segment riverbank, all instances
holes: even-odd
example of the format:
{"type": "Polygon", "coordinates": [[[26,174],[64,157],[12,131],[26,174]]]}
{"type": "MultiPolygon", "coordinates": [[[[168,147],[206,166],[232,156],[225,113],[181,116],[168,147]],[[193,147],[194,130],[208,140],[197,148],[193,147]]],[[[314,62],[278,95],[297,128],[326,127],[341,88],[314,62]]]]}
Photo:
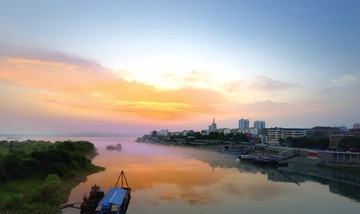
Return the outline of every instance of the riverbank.
{"type": "Polygon", "coordinates": [[[92,164],[91,160],[95,157],[97,153],[94,145],[86,141],[79,141],[75,142],[69,141],[51,143],[43,141],[29,141],[17,142],[0,141],[0,152],[0,178],[0,213],[18,214],[27,213],[61,214],[61,210],[57,207],[68,200],[71,190],[81,182],[85,181],[88,175],[104,170],[104,168],[92,164]]]}
{"type": "Polygon", "coordinates": [[[283,158],[293,156],[295,157],[286,160],[287,163],[290,163],[307,165],[323,167],[335,168],[347,170],[351,170],[360,171],[360,153],[349,152],[327,151],[305,149],[281,147],[265,146],[258,146],[245,143],[241,144],[222,143],[217,144],[199,143],[179,143],[163,142],[143,141],[141,142],[150,143],[165,145],[170,145],[191,147],[197,149],[203,149],[237,155],[244,153],[244,151],[256,154],[265,155],[263,154],[270,155],[280,158],[283,158]]]}
{"type": "Polygon", "coordinates": [[[72,178],[62,179],[55,175],[51,175],[44,179],[36,179],[16,180],[4,184],[0,184],[0,195],[1,207],[0,212],[8,214],[28,214],[26,213],[60,214],[61,210],[57,206],[66,202],[72,189],[80,183],[85,181],[87,176],[94,173],[104,170],[104,168],[96,167],[92,170],[82,171],[72,175],[72,178]]]}

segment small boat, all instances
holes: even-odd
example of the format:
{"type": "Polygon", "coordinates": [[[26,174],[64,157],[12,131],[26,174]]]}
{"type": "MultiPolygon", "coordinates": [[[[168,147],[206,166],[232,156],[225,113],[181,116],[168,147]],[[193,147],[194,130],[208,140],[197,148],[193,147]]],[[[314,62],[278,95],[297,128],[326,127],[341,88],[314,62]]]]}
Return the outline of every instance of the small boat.
{"type": "Polygon", "coordinates": [[[82,214],[93,214],[95,213],[94,209],[95,210],[98,205],[98,204],[100,201],[104,196],[104,191],[100,190],[100,186],[97,186],[95,183],[95,185],[91,187],[91,189],[89,197],[87,197],[84,194],[83,201],[80,206],[81,211],[79,212],[82,214]]]}
{"type": "Polygon", "coordinates": [[[238,159],[241,161],[249,162],[253,161],[255,157],[252,155],[242,155],[238,156],[238,159]]]}
{"type": "Polygon", "coordinates": [[[10,140],[20,140],[21,138],[22,137],[12,136],[8,136],[7,139],[10,140]]]}
{"type": "Polygon", "coordinates": [[[258,156],[260,157],[255,157],[253,161],[254,161],[254,163],[259,165],[276,166],[285,166],[289,165],[285,162],[280,160],[276,157],[270,156],[258,156]]]}
{"type": "Polygon", "coordinates": [[[113,145],[113,144],[106,146],[106,149],[109,150],[119,150],[117,151],[122,150],[122,146],[121,143],[116,144],[118,145],[113,145]]]}
{"type": "Polygon", "coordinates": [[[127,210],[131,197],[130,192],[131,194],[131,189],[128,185],[125,174],[122,170],[117,181],[115,187],[110,189],[105,195],[104,191],[100,190],[100,186],[95,185],[91,187],[89,198],[84,195],[83,202],[70,203],[61,205],[59,205],[59,209],[72,208],[76,208],[81,210],[80,213],[83,214],[125,214],[127,210]],[[121,182],[121,186],[117,187],[120,180],[121,182]],[[77,204],[81,204],[80,207],[74,205],[77,204]]]}
{"type": "Polygon", "coordinates": [[[240,160],[240,162],[248,162],[253,163],[258,165],[275,166],[285,166],[288,164],[282,160],[277,158],[277,157],[272,156],[268,156],[260,155],[259,156],[255,155],[240,155],[237,160],[240,160]]]}

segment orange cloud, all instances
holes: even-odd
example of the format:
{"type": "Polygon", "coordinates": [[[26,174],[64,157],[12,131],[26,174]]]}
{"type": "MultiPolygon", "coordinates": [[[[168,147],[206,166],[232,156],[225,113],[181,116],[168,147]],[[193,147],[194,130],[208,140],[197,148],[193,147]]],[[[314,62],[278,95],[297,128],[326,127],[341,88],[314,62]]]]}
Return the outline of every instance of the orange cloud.
{"type": "Polygon", "coordinates": [[[63,63],[57,62],[53,62],[41,60],[28,59],[14,58],[8,58],[7,61],[9,61],[11,63],[22,64],[39,65],[44,66],[59,67],[69,69],[73,69],[76,67],[73,65],[71,65],[63,63]]]}
{"type": "Polygon", "coordinates": [[[221,107],[221,103],[227,102],[223,95],[213,91],[202,89],[161,90],[154,87],[134,82],[128,82],[121,78],[116,77],[112,72],[99,66],[95,66],[68,60],[50,60],[27,58],[8,57],[0,63],[5,66],[0,67],[0,81],[6,82],[27,89],[29,93],[23,94],[23,101],[29,101],[38,103],[38,107],[50,112],[73,115],[92,117],[91,115],[101,115],[102,118],[114,119],[125,118],[150,118],[160,120],[176,120],[189,118],[197,114],[212,114],[219,111],[221,107]]]}
{"type": "Polygon", "coordinates": [[[207,71],[193,71],[181,76],[170,74],[164,75],[164,81],[180,80],[182,87],[178,89],[167,90],[141,83],[127,81],[114,72],[92,61],[59,53],[46,52],[34,53],[30,51],[24,51],[16,50],[7,55],[0,52],[0,89],[0,93],[12,98],[6,106],[13,111],[23,111],[30,115],[40,114],[45,117],[46,115],[65,116],[71,118],[94,119],[115,122],[147,123],[160,124],[167,123],[166,128],[184,122],[193,124],[197,121],[215,117],[221,121],[229,120],[236,121],[241,114],[248,117],[265,119],[277,117],[281,115],[296,115],[323,111],[324,104],[317,104],[310,108],[303,108],[306,104],[292,96],[288,99],[284,99],[284,92],[297,87],[296,85],[275,80],[262,76],[257,76],[251,79],[238,82],[231,82],[227,85],[217,85],[213,75],[207,71]],[[12,91],[10,88],[17,89],[12,91]]]}

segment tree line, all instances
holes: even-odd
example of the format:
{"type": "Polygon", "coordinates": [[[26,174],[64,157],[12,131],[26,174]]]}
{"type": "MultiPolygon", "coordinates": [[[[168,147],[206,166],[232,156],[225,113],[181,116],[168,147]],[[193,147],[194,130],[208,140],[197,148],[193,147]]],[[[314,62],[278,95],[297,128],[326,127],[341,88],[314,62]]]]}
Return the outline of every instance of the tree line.
{"type": "Polygon", "coordinates": [[[338,146],[340,150],[345,151],[360,152],[360,137],[356,136],[350,136],[352,137],[348,137],[340,141],[338,146]]]}
{"type": "Polygon", "coordinates": [[[64,178],[72,172],[81,169],[85,169],[92,166],[90,156],[96,153],[95,147],[92,143],[85,141],[81,141],[71,142],[73,141],[56,142],[53,144],[49,142],[27,141],[29,142],[16,142],[0,141],[0,147],[3,151],[0,155],[0,182],[5,182],[9,180],[33,177],[45,177],[50,174],[57,174],[60,178],[64,178]]]}
{"type": "Polygon", "coordinates": [[[138,141],[144,141],[167,142],[176,142],[177,139],[181,139],[189,141],[202,140],[213,140],[226,141],[233,140],[239,142],[249,142],[249,139],[246,134],[240,133],[231,133],[227,134],[216,132],[215,131],[211,132],[207,135],[204,135],[200,132],[192,131],[188,131],[186,135],[181,134],[183,133],[173,134],[168,134],[167,136],[159,135],[158,136],[157,131],[153,131],[149,134],[146,134],[137,140],[138,141]]]}
{"type": "MultiPolygon", "coordinates": [[[[141,138],[137,138],[139,142],[143,141],[162,142],[175,142],[179,139],[183,139],[184,141],[207,140],[211,140],[228,141],[232,140],[238,142],[247,142],[251,141],[246,134],[240,133],[231,133],[227,134],[216,132],[211,132],[207,135],[204,135],[199,132],[193,131],[189,131],[185,136],[181,133],[174,135],[174,134],[166,136],[158,135],[156,131],[153,131],[149,134],[145,135],[141,138]]],[[[329,149],[330,143],[329,137],[304,137],[294,138],[290,137],[286,139],[279,139],[280,146],[285,146],[299,148],[316,149],[321,150],[325,150],[329,149]]],[[[338,147],[339,150],[344,151],[360,152],[360,137],[355,136],[353,137],[348,137],[340,141],[338,147]]]]}
{"type": "Polygon", "coordinates": [[[4,187],[10,183],[17,187],[16,193],[14,190],[3,188],[0,193],[0,213],[35,213],[58,214],[62,212],[57,206],[62,203],[66,202],[71,189],[79,180],[77,180],[87,174],[102,170],[102,168],[96,166],[91,163],[91,158],[96,155],[96,150],[93,144],[87,141],[59,141],[54,143],[43,141],[33,141],[29,140],[20,142],[12,141],[0,141],[0,185],[4,187]],[[35,179],[40,185],[31,185],[35,179]]]}

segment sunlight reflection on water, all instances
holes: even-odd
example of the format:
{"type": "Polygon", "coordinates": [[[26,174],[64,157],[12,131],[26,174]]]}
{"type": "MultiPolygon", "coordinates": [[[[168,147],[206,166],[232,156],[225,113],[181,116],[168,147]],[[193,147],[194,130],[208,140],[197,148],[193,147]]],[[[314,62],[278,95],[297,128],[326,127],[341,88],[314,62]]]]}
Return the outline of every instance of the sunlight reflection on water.
{"type": "MultiPolygon", "coordinates": [[[[84,194],[88,194],[91,186],[95,184],[100,185],[102,189],[106,191],[115,185],[119,173],[123,170],[132,189],[132,197],[127,214],[147,213],[151,214],[166,213],[178,214],[189,213],[283,213],[287,212],[296,213],[313,213],[314,209],[318,213],[334,213],[346,211],[348,213],[358,213],[360,204],[350,199],[329,191],[329,185],[313,181],[297,175],[292,177],[302,183],[299,186],[284,177],[280,171],[259,168],[247,164],[235,162],[235,156],[221,154],[217,152],[200,149],[182,147],[158,145],[143,143],[136,143],[133,138],[95,138],[89,139],[98,149],[99,155],[92,160],[94,164],[106,167],[105,171],[88,176],[87,181],[82,183],[72,190],[69,202],[81,201],[84,194]],[[118,143],[122,143],[122,151],[109,151],[105,149],[106,145],[118,143]]],[[[74,213],[79,213],[79,210],[68,208],[62,212],[67,214],[74,213]]]]}

